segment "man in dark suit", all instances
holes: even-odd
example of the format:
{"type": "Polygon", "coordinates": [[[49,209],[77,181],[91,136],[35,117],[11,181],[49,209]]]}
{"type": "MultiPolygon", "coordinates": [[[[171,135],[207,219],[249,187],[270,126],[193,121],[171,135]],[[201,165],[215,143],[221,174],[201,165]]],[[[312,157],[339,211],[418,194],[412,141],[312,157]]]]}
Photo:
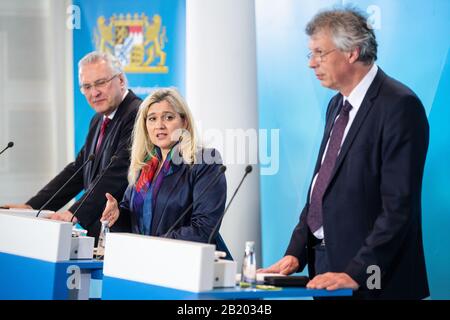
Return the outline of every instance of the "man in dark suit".
{"type": "MultiPolygon", "coordinates": [[[[100,175],[110,162],[112,157],[117,156],[116,160],[110,165],[91,193],[77,212],[73,220],[88,230],[88,234],[97,238],[100,230],[100,218],[106,203],[105,193],[108,192],[121,199],[127,186],[127,175],[130,162],[130,156],[129,152],[132,132],[136,115],[141,101],[132,91],[128,90],[126,77],[122,70],[120,63],[114,56],[105,53],[93,52],[81,59],[78,65],[79,69],[79,82],[81,91],[90,105],[97,113],[91,120],[88,134],[84,145],[78,154],[75,161],[69,164],[52,180],[25,204],[19,205],[10,204],[5,206],[12,208],[32,208],[37,209],[44,205],[67,180],[88,160],[90,155],[95,155],[95,159],[87,164],[83,169],[44,209],[53,210],[58,210],[65,205],[80,192],[84,189],[87,194],[98,180],[100,175]]],[[[67,210],[54,213],[50,218],[58,220],[71,221],[73,214],[85,197],[82,197],[67,210]]]]}
{"type": "Polygon", "coordinates": [[[423,173],[429,138],[429,127],[424,107],[416,95],[407,87],[386,75],[374,62],[377,56],[377,45],[375,35],[363,14],[354,9],[324,11],[315,16],[305,29],[310,38],[309,64],[323,86],[338,91],[328,105],[325,129],[306,205],[294,230],[285,256],[271,267],[258,271],[288,274],[300,271],[308,264],[310,277],[309,288],[324,289],[353,288],[355,298],[372,299],[421,299],[429,296],[421,229],[421,193],[423,173]]]}

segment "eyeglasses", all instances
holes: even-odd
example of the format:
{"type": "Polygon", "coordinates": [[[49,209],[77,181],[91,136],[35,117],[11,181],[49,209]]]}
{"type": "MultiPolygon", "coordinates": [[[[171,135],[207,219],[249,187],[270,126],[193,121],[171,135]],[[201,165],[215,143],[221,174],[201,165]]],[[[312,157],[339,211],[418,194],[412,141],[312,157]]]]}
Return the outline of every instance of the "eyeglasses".
{"type": "Polygon", "coordinates": [[[107,84],[120,74],[121,73],[117,73],[110,78],[108,79],[101,79],[97,80],[91,84],[89,83],[84,84],[80,85],[80,89],[83,94],[87,93],[88,92],[93,88],[100,89],[106,87],[107,84]]]}
{"type": "Polygon", "coordinates": [[[308,61],[309,60],[313,58],[317,61],[319,62],[323,62],[323,58],[327,55],[331,53],[336,50],[338,49],[336,48],[333,49],[323,53],[321,51],[311,52],[307,54],[308,61]]]}

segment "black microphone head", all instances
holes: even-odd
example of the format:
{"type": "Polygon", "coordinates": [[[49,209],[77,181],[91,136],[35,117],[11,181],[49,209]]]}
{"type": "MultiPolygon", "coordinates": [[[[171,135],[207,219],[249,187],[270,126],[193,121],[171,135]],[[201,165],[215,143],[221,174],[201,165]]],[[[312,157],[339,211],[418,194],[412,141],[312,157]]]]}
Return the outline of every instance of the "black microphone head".
{"type": "Polygon", "coordinates": [[[222,173],[224,173],[226,170],[227,169],[225,165],[223,165],[219,168],[219,172],[222,173]]]}
{"type": "Polygon", "coordinates": [[[14,146],[14,141],[13,143],[12,141],[8,143],[7,147],[10,148],[14,146]]]}
{"type": "Polygon", "coordinates": [[[247,165],[245,169],[245,173],[247,174],[251,172],[252,172],[252,165],[247,165]]]}
{"type": "Polygon", "coordinates": [[[94,154],[90,154],[88,158],[88,161],[92,161],[95,160],[95,155],[94,154]]]}

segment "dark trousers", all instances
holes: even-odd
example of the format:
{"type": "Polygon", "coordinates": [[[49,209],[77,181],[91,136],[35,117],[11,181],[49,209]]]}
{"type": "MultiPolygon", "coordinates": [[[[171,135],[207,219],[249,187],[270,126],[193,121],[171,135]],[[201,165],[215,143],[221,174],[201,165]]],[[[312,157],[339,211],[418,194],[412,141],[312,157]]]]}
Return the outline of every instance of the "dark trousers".
{"type": "MultiPolygon", "coordinates": [[[[315,259],[314,263],[316,275],[326,273],[331,271],[328,257],[326,249],[326,245],[319,244],[314,247],[315,253],[315,259]]],[[[355,298],[355,296],[351,297],[314,297],[314,300],[351,300],[355,298]]]]}
{"type": "MultiPolygon", "coordinates": [[[[315,253],[315,259],[314,263],[315,271],[316,275],[322,274],[330,271],[329,267],[329,263],[326,251],[325,245],[319,244],[314,247],[315,253]]],[[[332,300],[332,298],[330,297],[314,297],[314,300],[332,300]]]]}
{"type": "Polygon", "coordinates": [[[319,244],[314,247],[315,253],[315,259],[314,263],[316,274],[316,275],[325,273],[330,271],[329,262],[327,254],[325,245],[319,244]]]}

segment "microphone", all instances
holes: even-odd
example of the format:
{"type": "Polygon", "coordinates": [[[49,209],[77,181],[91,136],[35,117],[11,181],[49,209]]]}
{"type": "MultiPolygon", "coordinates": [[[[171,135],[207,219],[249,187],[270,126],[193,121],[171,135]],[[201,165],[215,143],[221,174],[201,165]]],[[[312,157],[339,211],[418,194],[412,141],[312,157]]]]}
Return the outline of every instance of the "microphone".
{"type": "Polygon", "coordinates": [[[9,148],[12,148],[14,146],[14,142],[10,141],[12,142],[9,142],[5,148],[1,151],[0,150],[0,155],[9,148]]]}
{"type": "MultiPolygon", "coordinates": [[[[222,165],[221,165],[218,172],[214,178],[210,180],[209,184],[202,190],[197,200],[201,198],[205,193],[212,185],[213,183],[217,181],[220,176],[226,171],[226,166],[222,165]]],[[[173,224],[169,229],[163,236],[163,238],[166,238],[169,233],[173,231],[178,224],[187,214],[193,206],[195,202],[192,202],[179,217],[173,224]]]]}
{"type": "Polygon", "coordinates": [[[76,171],[62,186],[58,189],[50,199],[41,206],[36,215],[37,218],[41,212],[57,195],[65,188],[68,183],[72,181],[75,176],[84,168],[87,164],[95,159],[95,155],[94,154],[90,154],[88,158],[76,171]]]}
{"type": "Polygon", "coordinates": [[[112,156],[108,165],[104,168],[102,172],[97,178],[97,179],[93,185],[87,193],[85,194],[83,199],[80,204],[77,208],[73,213],[70,222],[72,222],[78,211],[83,205],[86,199],[89,198],[89,197],[99,182],[113,163],[118,157],[114,155],[115,156],[112,156]]]}
{"type": "Polygon", "coordinates": [[[210,244],[225,214],[228,210],[233,200],[241,186],[244,180],[248,174],[252,171],[252,167],[251,165],[247,165],[245,169],[245,173],[236,189],[227,206],[222,214],[218,220],[212,232],[211,233],[207,243],[210,244]]]}

